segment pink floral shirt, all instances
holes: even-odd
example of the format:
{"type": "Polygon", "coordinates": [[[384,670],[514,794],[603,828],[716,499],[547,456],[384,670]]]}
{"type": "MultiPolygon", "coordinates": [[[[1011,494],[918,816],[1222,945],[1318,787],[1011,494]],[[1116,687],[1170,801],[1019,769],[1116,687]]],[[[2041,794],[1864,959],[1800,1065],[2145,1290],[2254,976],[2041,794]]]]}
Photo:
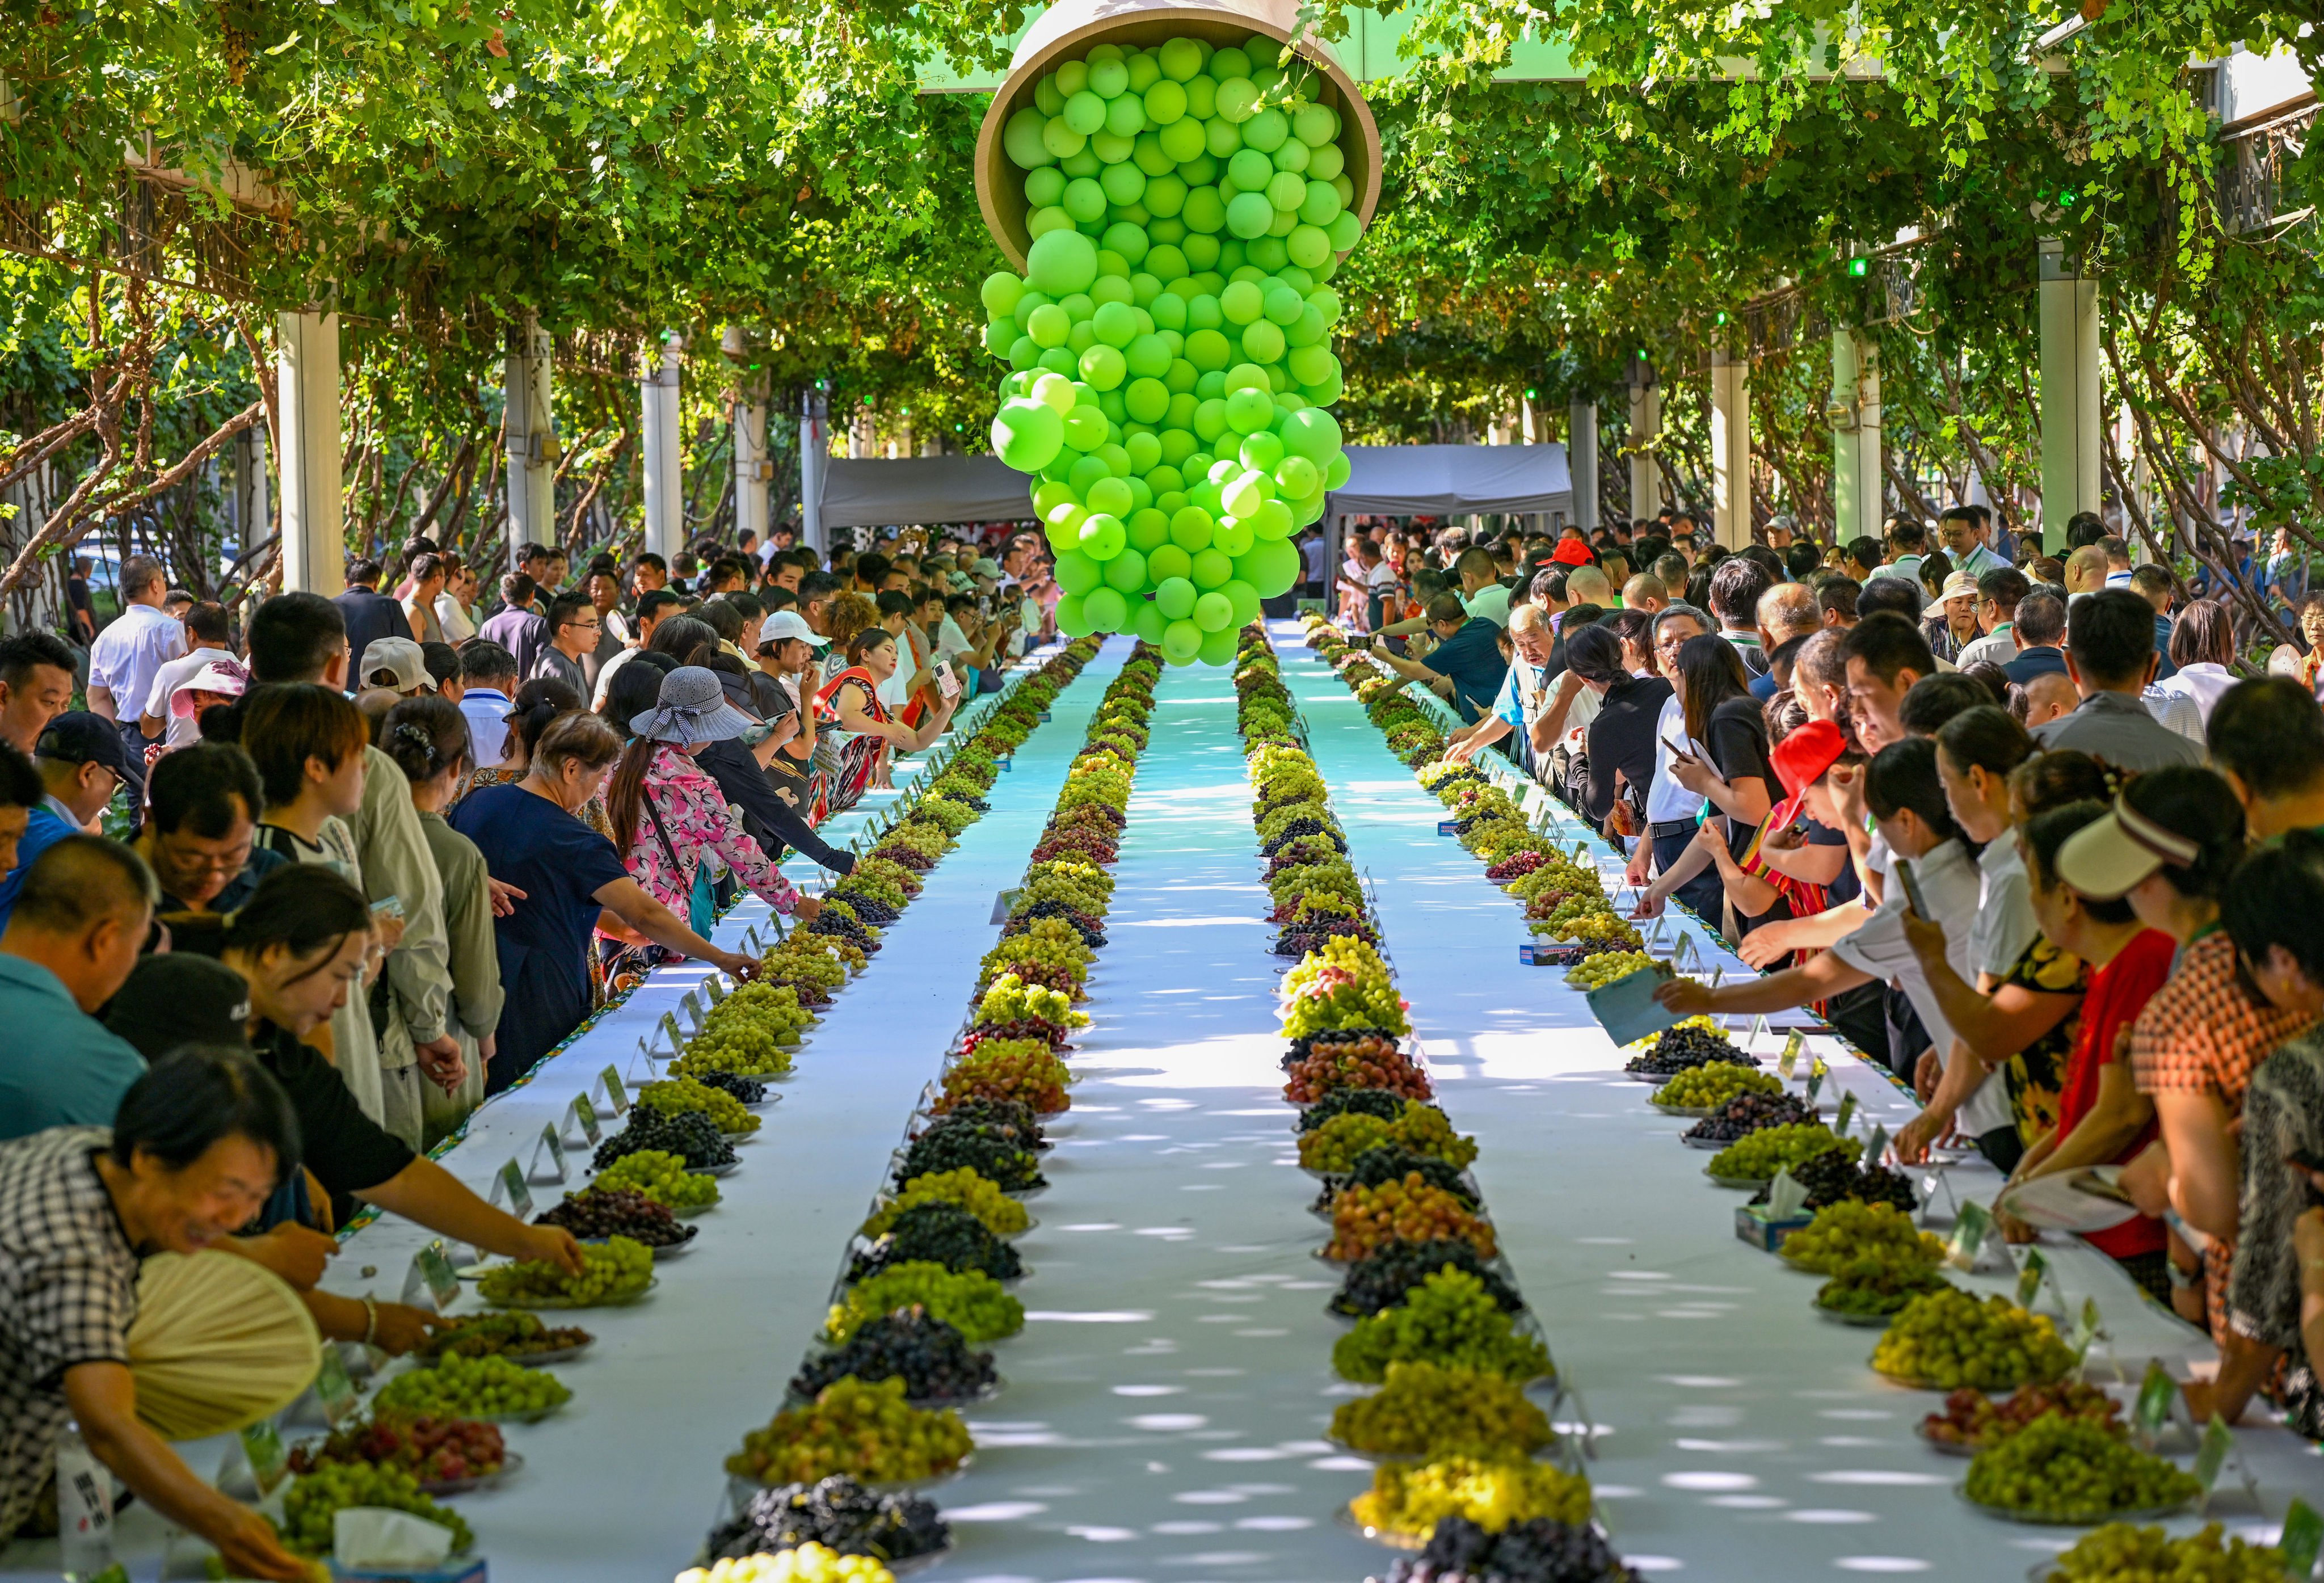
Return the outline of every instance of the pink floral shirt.
{"type": "Polygon", "coordinates": [[[687,755],[667,744],[658,747],[646,779],[645,796],[652,811],[641,810],[626,867],[642,888],[683,919],[696,873],[706,853],[715,853],[745,886],[783,915],[793,913],[799,895],[742,825],[714,779],[687,755]],[[667,849],[651,813],[658,810],[669,841],[667,849]],[[673,870],[669,849],[674,847],[679,866],[673,870]]]}

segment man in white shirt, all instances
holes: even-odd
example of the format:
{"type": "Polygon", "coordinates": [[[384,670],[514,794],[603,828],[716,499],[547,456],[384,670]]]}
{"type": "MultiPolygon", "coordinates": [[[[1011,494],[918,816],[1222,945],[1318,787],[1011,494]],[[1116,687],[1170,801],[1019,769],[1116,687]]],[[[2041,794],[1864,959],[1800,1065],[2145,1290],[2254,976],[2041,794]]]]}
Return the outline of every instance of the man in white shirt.
{"type": "Polygon", "coordinates": [[[512,710],[512,695],[519,686],[517,661],[505,648],[483,638],[466,646],[461,653],[463,694],[457,704],[469,727],[475,768],[496,768],[506,756],[506,743],[510,730],[507,718],[512,710]]]}
{"type": "Polygon", "coordinates": [[[138,556],[125,560],[120,571],[121,615],[101,631],[91,648],[87,696],[89,711],[115,722],[131,766],[130,784],[142,799],[145,738],[140,718],[161,666],[185,653],[186,627],[161,609],[166,587],[161,565],[152,557],[138,556]]]}
{"type": "Polygon", "coordinates": [[[2014,631],[2015,611],[2032,587],[2024,575],[2012,567],[1997,566],[1976,579],[1975,615],[1983,635],[1962,646],[1955,662],[1961,670],[1982,662],[2005,667],[2017,657],[2018,649],[2014,631]]]}
{"type": "Polygon", "coordinates": [[[1899,519],[1890,525],[1886,534],[1891,558],[1870,573],[1872,578],[1900,577],[1917,584],[1919,567],[1924,557],[1926,532],[1919,523],[1899,519]]]}
{"type": "Polygon", "coordinates": [[[236,661],[229,644],[228,614],[222,604],[206,602],[190,606],[183,619],[184,630],[194,646],[184,655],[161,665],[142,706],[139,726],[145,741],[161,740],[166,750],[173,750],[199,740],[198,721],[191,715],[176,715],[171,707],[171,696],[194,675],[213,660],[236,661]]]}
{"type": "Polygon", "coordinates": [[[450,565],[446,588],[438,597],[434,605],[443,633],[443,640],[456,647],[475,636],[480,628],[473,609],[480,587],[475,569],[447,556],[450,565]]]}
{"type": "Polygon", "coordinates": [[[2004,566],[2005,563],[1981,542],[1981,529],[1975,510],[1957,505],[1941,512],[1939,521],[1939,536],[1956,572],[1968,574],[1972,579],[1980,578],[1986,572],[2004,566]]]}

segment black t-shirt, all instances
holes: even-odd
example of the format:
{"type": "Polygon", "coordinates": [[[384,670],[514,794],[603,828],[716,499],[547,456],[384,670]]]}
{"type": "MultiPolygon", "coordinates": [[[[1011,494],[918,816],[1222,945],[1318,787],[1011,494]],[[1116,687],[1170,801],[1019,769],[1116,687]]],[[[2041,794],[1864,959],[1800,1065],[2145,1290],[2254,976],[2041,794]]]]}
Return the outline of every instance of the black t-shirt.
{"type": "MultiPolygon", "coordinates": [[[[1825,888],[1826,902],[1833,907],[1854,900],[1860,894],[1860,883],[1851,858],[1844,862],[1840,873],[1825,888]]],[[[1803,819],[1806,828],[1805,845],[1815,847],[1847,846],[1847,836],[1844,831],[1824,825],[1812,819],[1803,819]]]]}
{"type": "MultiPolygon", "coordinates": [[[[1741,778],[1759,778],[1773,801],[1781,798],[1781,784],[1768,759],[1768,738],[1761,704],[1748,695],[1729,698],[1716,706],[1704,726],[1702,743],[1720,778],[1730,784],[1741,778]]],[[[1729,845],[1738,861],[1748,849],[1757,830],[1734,820],[1729,820],[1729,845]]]]}
{"type": "Polygon", "coordinates": [[[286,1030],[265,1023],[254,1041],[254,1055],[284,1087],[299,1119],[304,1164],[330,1195],[335,1225],[344,1226],[355,1211],[355,1195],[389,1181],[414,1160],[413,1151],[364,1114],[337,1071],[317,1051],[286,1030]]]}
{"type": "Polygon", "coordinates": [[[1671,685],[1661,677],[1630,677],[1610,684],[1585,734],[1589,775],[1585,811],[1593,821],[1604,821],[1616,798],[1615,773],[1618,769],[1643,798],[1652,781],[1656,756],[1655,728],[1662,708],[1672,694],[1671,685]]]}

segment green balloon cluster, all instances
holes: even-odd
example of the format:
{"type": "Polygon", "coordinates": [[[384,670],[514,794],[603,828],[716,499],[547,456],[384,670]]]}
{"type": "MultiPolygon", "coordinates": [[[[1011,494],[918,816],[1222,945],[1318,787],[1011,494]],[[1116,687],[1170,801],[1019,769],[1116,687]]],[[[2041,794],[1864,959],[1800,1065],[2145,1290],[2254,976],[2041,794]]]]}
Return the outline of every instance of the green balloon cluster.
{"type": "Polygon", "coordinates": [[[1360,234],[1335,109],[1314,101],[1308,68],[1286,76],[1269,39],[1222,49],[1184,36],[1148,50],[1101,43],[1046,76],[1003,130],[1003,150],[1022,173],[1031,242],[1024,276],[1001,271],[983,282],[987,350],[1010,364],[991,438],[1001,461],[1037,478],[1030,495],[1056,557],[1057,625],[1068,634],[1131,630],[1179,664],[1231,662],[1238,631],[1302,575],[1291,534],[1321,516],[1326,490],[1344,484],[1350,469],[1338,424],[1325,409],[1341,395],[1341,369],[1328,342],[1342,305],[1327,283],[1360,234]]]}

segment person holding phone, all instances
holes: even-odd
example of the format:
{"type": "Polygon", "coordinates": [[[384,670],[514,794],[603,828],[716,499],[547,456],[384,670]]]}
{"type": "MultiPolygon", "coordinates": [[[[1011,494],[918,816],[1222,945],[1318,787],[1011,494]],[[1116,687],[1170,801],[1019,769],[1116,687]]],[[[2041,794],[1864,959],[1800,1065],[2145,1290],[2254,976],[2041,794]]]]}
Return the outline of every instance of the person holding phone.
{"type": "Polygon", "coordinates": [[[1904,916],[1913,888],[1922,897],[1921,916],[1943,927],[1948,943],[1947,961],[1956,973],[1968,974],[1969,929],[1978,897],[1978,876],[1947,805],[1935,762],[1935,742],[1919,737],[1891,744],[1872,759],[1866,777],[1865,799],[1877,827],[1897,857],[1912,864],[1913,882],[1894,887],[1861,925],[1806,963],[1760,978],[1711,988],[1691,979],[1676,979],[1659,989],[1655,999],[1678,1016],[1761,1014],[1800,1007],[1867,982],[1894,980],[1911,1001],[1939,1050],[1952,1048],[1952,1033],[1906,936],[1904,916]]]}

